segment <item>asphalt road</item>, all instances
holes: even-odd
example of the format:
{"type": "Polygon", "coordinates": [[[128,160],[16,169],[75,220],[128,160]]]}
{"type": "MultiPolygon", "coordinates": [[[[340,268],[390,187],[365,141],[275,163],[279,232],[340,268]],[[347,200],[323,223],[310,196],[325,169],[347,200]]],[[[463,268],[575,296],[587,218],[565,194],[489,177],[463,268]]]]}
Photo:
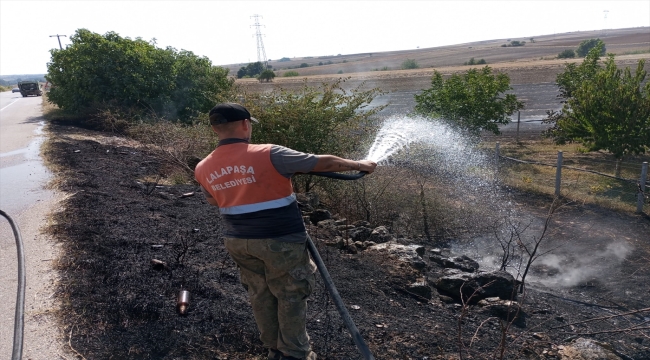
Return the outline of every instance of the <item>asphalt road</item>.
{"type": "MultiPolygon", "coordinates": [[[[540,83],[538,84],[515,84],[511,85],[513,89],[511,92],[517,95],[518,99],[525,103],[525,107],[521,112],[519,128],[520,133],[525,134],[538,134],[549,126],[541,123],[542,119],[546,117],[547,110],[557,110],[561,109],[562,105],[557,97],[559,93],[556,83],[540,83]]],[[[407,114],[414,109],[416,104],[414,95],[421,94],[422,90],[405,90],[392,92],[375,98],[369,106],[371,108],[388,104],[388,106],[378,114],[387,117],[395,115],[402,115],[407,114]]],[[[511,123],[501,127],[501,131],[505,133],[512,133],[516,132],[517,126],[517,114],[514,114],[511,123]]]]}
{"type": "MultiPolygon", "coordinates": [[[[52,263],[56,256],[56,247],[51,240],[41,233],[42,226],[46,224],[48,215],[57,202],[57,195],[45,187],[51,175],[40,158],[40,147],[43,141],[42,131],[43,123],[41,105],[42,97],[22,97],[19,93],[4,92],[0,94],[0,208],[11,216],[20,229],[24,245],[27,283],[26,296],[23,359],[60,359],[59,354],[63,353],[58,331],[52,313],[54,306],[52,302],[56,274],[52,268],[52,263]]],[[[4,218],[0,218],[0,359],[10,359],[13,345],[13,331],[17,281],[17,257],[14,237],[8,222],[4,218]]]]}

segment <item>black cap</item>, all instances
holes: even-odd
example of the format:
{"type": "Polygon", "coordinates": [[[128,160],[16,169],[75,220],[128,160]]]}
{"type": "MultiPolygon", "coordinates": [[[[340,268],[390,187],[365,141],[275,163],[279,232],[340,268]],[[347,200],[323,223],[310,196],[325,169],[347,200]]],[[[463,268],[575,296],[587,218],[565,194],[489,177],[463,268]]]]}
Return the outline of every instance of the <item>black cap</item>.
{"type": "Polygon", "coordinates": [[[209,117],[210,123],[214,125],[221,124],[229,122],[239,121],[249,119],[254,122],[258,123],[258,120],[252,117],[249,112],[246,108],[238,104],[234,103],[223,103],[217,105],[211,109],[209,113],[209,117]]]}

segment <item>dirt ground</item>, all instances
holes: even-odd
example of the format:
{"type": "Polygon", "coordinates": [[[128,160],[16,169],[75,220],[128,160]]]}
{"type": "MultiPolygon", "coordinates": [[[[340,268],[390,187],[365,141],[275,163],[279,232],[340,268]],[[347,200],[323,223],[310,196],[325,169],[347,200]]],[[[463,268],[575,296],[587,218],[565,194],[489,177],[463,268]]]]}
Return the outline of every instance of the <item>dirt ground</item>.
{"type": "MultiPolygon", "coordinates": [[[[217,210],[207,204],[195,185],[162,185],[159,181],[169,168],[165,162],[127,139],[74,127],[53,124],[49,126],[51,144],[46,157],[57,169],[57,187],[67,195],[48,232],[60,243],[62,256],[54,263],[61,277],[55,295],[61,328],[73,356],[88,359],[260,359],[263,353],[247,298],[234,265],[224,250],[217,210]],[[191,291],[192,302],[188,316],[177,315],[175,296],[181,288],[191,291]]],[[[650,221],[647,216],[615,212],[582,204],[565,204],[553,219],[544,250],[556,250],[540,258],[533,267],[525,295],[521,299],[526,326],[512,326],[503,332],[503,323],[474,304],[466,308],[436,295],[427,301],[404,290],[404,285],[422,278],[436,279],[444,270],[427,257],[432,248],[442,247],[455,254],[466,253],[487,268],[494,253],[479,239],[440,239],[432,244],[422,238],[402,239],[402,243],[426,246],[425,270],[414,270],[386,256],[363,251],[354,254],[323,245],[332,235],[315,225],[308,229],[359,330],[377,359],[496,359],[501,338],[505,339],[505,359],[559,359],[561,350],[579,337],[602,341],[621,359],[650,359],[649,311],[650,221]]],[[[531,54],[518,56],[520,61],[495,62],[502,40],[473,45],[456,45],[456,57],[441,56],[438,69],[446,74],[467,69],[461,65],[469,56],[484,57],[495,70],[508,72],[512,84],[521,85],[541,110],[551,106],[552,87],[541,91],[537,86],[553,83],[565,61],[540,59],[596,34],[588,33],[542,37],[525,49],[531,54]]],[[[371,71],[382,64],[379,54],[358,54],[358,68],[349,57],[346,86],[378,86],[394,94],[383,101],[402,104],[390,110],[397,112],[409,108],[413,93],[428,87],[433,68],[402,71],[371,71]]],[[[356,359],[361,358],[318,276],[317,286],[309,302],[308,331],[320,359],[356,359]]],[[[530,231],[540,232],[551,198],[513,192],[508,195],[522,219],[530,221],[530,231]]],[[[640,33],[629,30],[610,36],[609,48],[624,51],[648,48],[645,27],[640,33]]],[[[261,84],[253,80],[237,81],[251,91],[266,91],[278,85],[288,89],[304,85],[302,78],[276,78],[275,83],[261,84]]],[[[307,78],[310,85],[341,77],[333,68],[307,78]]],[[[397,64],[416,53],[386,54],[385,64],[397,64]]],[[[620,64],[632,63],[648,54],[619,56],[620,64]]],[[[538,130],[532,127],[528,135],[536,136],[538,130]]],[[[305,59],[292,59],[297,65],[305,59]]]]}
{"type": "MultiPolygon", "coordinates": [[[[198,190],[194,185],[156,185],[155,178],[166,170],[164,162],[124,139],[77,128],[55,125],[49,127],[54,140],[46,156],[61,170],[59,188],[70,195],[62,206],[64,210],[56,214],[50,232],[61,243],[63,256],[55,263],[61,278],[56,294],[61,305],[59,317],[72,351],[88,359],[254,359],[263,353],[244,290],[239,283],[237,270],[223,248],[217,212],[198,194],[182,197],[198,190]],[[192,305],[187,317],[176,314],[175,296],[182,287],[192,293],[192,305]],[[163,260],[166,266],[152,266],[151,259],[163,260]]],[[[565,245],[560,257],[539,264],[523,301],[526,315],[526,327],[511,327],[507,332],[507,359],[558,359],[558,348],[580,336],[607,342],[622,359],[650,359],[649,330],[625,331],[627,327],[647,324],[648,312],[581,323],[581,321],[648,308],[648,238],[650,222],[647,218],[574,204],[566,207],[554,223],[550,246],[565,245]],[[574,273],[584,267],[595,267],[588,274],[562,286],[553,278],[574,273]]],[[[464,358],[494,359],[501,334],[499,321],[471,305],[459,329],[460,304],[442,302],[436,295],[429,302],[405,292],[403,285],[423,276],[434,278],[443,270],[425,257],[427,268],[422,272],[402,267],[392,259],[365,251],[353,254],[322,245],[329,236],[315,225],[308,228],[359,330],[377,359],[458,359],[459,337],[465,345],[464,358]]],[[[320,280],[310,301],[308,328],[315,351],[324,359],[355,359],[360,357],[320,280]]],[[[537,227],[542,222],[549,199],[514,193],[514,199],[537,227]]],[[[442,244],[413,239],[403,241],[431,248],[442,244]]],[[[466,248],[471,257],[479,250],[466,248]]]]}

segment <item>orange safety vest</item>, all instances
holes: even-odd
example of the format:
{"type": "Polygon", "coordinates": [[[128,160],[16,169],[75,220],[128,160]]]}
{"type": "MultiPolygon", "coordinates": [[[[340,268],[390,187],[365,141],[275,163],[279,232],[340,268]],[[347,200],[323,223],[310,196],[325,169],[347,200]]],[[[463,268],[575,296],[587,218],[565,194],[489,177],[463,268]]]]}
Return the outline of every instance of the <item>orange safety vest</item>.
{"type": "Polygon", "coordinates": [[[281,175],[272,164],[270,157],[271,144],[261,144],[234,143],[226,145],[221,145],[197,165],[195,171],[195,178],[203,187],[217,202],[221,214],[228,215],[242,214],[287,206],[294,202],[296,198],[292,187],[291,180],[281,175]]]}

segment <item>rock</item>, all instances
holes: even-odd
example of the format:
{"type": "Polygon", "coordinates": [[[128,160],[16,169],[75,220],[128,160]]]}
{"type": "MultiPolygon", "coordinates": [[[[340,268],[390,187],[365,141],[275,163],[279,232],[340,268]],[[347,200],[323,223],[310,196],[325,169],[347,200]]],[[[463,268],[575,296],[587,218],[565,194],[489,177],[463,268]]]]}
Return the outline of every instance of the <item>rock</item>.
{"type": "Polygon", "coordinates": [[[410,293],[414,294],[422,298],[429,300],[432,298],[432,291],[431,287],[427,285],[426,281],[422,280],[424,281],[419,281],[408,285],[406,286],[406,290],[410,293]]]}
{"type": "Polygon", "coordinates": [[[407,263],[414,268],[420,270],[425,268],[426,264],[420,256],[425,250],[423,246],[415,245],[404,245],[389,243],[381,243],[367,248],[367,250],[376,251],[386,251],[393,257],[402,262],[407,263]]]}
{"type": "Polygon", "coordinates": [[[365,248],[365,247],[361,241],[355,241],[354,243],[355,247],[360,250],[364,250],[365,248]]]}
{"type": "Polygon", "coordinates": [[[312,212],[309,216],[312,223],[313,224],[317,224],[321,221],[329,219],[331,219],[331,214],[328,210],[322,209],[317,209],[312,212]]]}
{"type": "Polygon", "coordinates": [[[429,257],[430,260],[446,268],[452,268],[461,270],[467,272],[474,272],[478,270],[479,266],[477,262],[465,255],[457,257],[451,258],[447,258],[440,255],[434,254],[429,257]]]}
{"type": "Polygon", "coordinates": [[[456,301],[453,298],[445,295],[439,295],[439,299],[444,303],[453,303],[456,301]]]}
{"type": "Polygon", "coordinates": [[[372,232],[373,231],[369,228],[365,227],[356,227],[353,229],[349,230],[349,236],[355,241],[364,241],[368,240],[372,232]]]}
{"type": "Polygon", "coordinates": [[[609,360],[621,360],[621,357],[617,356],[612,350],[611,345],[593,340],[592,339],[578,338],[573,341],[570,345],[566,345],[558,351],[558,354],[562,360],[584,360],[588,359],[609,360]]]}
{"type": "Polygon", "coordinates": [[[520,304],[515,301],[507,300],[503,300],[497,297],[491,297],[479,301],[478,305],[482,307],[481,312],[498,317],[507,322],[512,322],[515,326],[522,327],[526,327],[526,313],[521,308],[520,304]]]}
{"type": "Polygon", "coordinates": [[[299,205],[308,206],[315,209],[319,206],[319,198],[317,193],[312,192],[308,192],[306,193],[302,193],[296,194],[296,198],[299,205]]]}
{"type": "Polygon", "coordinates": [[[371,226],[371,224],[369,222],[360,220],[359,221],[355,221],[352,225],[354,225],[356,227],[365,227],[370,228],[371,226]]]}
{"type": "Polygon", "coordinates": [[[463,272],[457,269],[446,269],[444,275],[435,281],[435,287],[440,291],[460,301],[462,287],[462,295],[465,302],[471,297],[471,302],[476,303],[481,300],[492,297],[498,297],[504,300],[516,300],[516,281],[509,273],[502,271],[471,273],[463,272]]]}
{"type": "Polygon", "coordinates": [[[356,254],[358,253],[358,249],[357,248],[354,244],[351,244],[346,247],[346,248],[348,252],[352,254],[356,254]]]}
{"type": "Polygon", "coordinates": [[[335,223],[335,220],[331,219],[325,219],[327,220],[318,221],[316,225],[321,228],[329,228],[338,229],[338,228],[335,223]]]}
{"type": "Polygon", "coordinates": [[[327,246],[335,247],[339,249],[341,249],[345,247],[346,243],[344,239],[340,236],[337,236],[333,239],[328,239],[324,241],[324,244],[327,246]]]}
{"type": "Polygon", "coordinates": [[[339,219],[335,221],[335,224],[338,226],[343,226],[343,225],[347,226],[347,219],[339,219]]]}
{"type": "Polygon", "coordinates": [[[434,254],[440,255],[442,252],[442,250],[438,248],[432,248],[434,249],[430,249],[430,253],[431,252],[434,254]]]}
{"type": "Polygon", "coordinates": [[[377,243],[384,243],[389,241],[392,240],[392,236],[389,232],[387,228],[384,226],[380,226],[374,229],[373,229],[369,237],[369,240],[374,242],[377,243]]]}
{"type": "Polygon", "coordinates": [[[353,229],[356,227],[353,225],[338,225],[337,228],[338,230],[342,231],[351,230],[349,229],[353,229]]]}

